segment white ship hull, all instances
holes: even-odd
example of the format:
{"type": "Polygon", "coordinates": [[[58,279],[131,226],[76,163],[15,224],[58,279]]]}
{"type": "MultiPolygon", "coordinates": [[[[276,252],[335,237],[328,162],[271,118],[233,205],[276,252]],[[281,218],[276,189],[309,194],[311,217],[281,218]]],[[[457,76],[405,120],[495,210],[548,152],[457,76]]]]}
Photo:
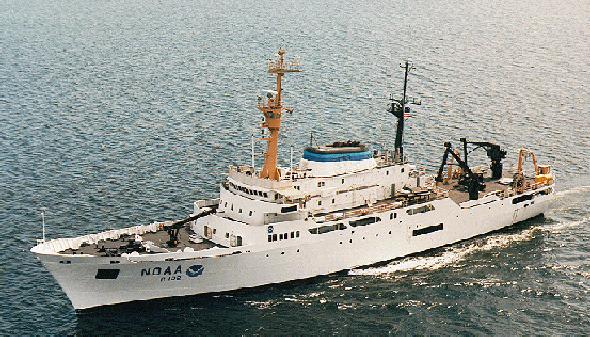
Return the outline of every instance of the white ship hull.
{"type": "Polygon", "coordinates": [[[403,209],[398,209],[399,216],[391,220],[388,213],[377,222],[368,226],[354,227],[314,236],[314,240],[302,241],[292,240],[296,243],[258,250],[254,247],[239,253],[214,257],[178,259],[170,261],[136,260],[125,258],[93,257],[50,254],[33,251],[57,281],[76,309],[84,309],[130,301],[221,292],[309,278],[385,261],[454,243],[476,236],[501,229],[546,212],[555,194],[551,185],[547,195],[537,194],[533,199],[513,204],[511,198],[484,198],[476,201],[457,204],[448,198],[432,201],[434,210],[421,214],[408,215],[403,209]],[[96,279],[98,269],[119,269],[115,279],[96,279]],[[419,229],[440,226],[441,230],[419,233],[419,229]]]}

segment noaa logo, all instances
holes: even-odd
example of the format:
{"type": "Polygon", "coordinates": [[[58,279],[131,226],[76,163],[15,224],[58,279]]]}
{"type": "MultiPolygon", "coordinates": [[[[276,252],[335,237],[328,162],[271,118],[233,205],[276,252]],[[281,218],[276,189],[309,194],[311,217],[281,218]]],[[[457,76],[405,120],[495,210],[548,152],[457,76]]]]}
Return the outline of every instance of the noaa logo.
{"type": "Polygon", "coordinates": [[[197,277],[201,275],[202,275],[204,268],[202,265],[193,265],[189,267],[188,267],[185,272],[188,277],[197,277]]]}
{"type": "Polygon", "coordinates": [[[274,230],[274,227],[272,226],[268,226],[267,230],[268,234],[272,234],[274,230]]]}

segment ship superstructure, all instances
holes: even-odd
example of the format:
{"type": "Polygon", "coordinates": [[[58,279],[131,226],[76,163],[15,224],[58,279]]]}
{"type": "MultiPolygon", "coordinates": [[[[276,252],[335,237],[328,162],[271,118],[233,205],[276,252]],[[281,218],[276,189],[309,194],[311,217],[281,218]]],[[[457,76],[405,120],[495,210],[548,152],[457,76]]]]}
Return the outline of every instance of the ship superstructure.
{"type": "Polygon", "coordinates": [[[443,162],[437,176],[429,176],[406,161],[402,148],[403,120],[407,112],[406,84],[409,67],[407,63],[403,98],[392,102],[390,111],[398,120],[394,151],[373,151],[358,141],[338,141],[328,145],[307,147],[297,165],[287,168],[277,167],[278,140],[283,114],[293,109],[285,107],[282,98],[282,79],[285,74],[302,71],[299,63],[285,61],[285,50],[280,48],[277,59],[269,62],[267,71],[276,77],[276,91],[269,91],[265,100],[259,98],[258,107],[264,118],[261,127],[269,131],[263,167],[259,170],[252,165],[230,166],[227,179],[220,184],[219,198],[194,202],[194,212],[185,219],[159,222],[71,238],[60,238],[41,242],[31,249],[58,282],[77,310],[129,301],[220,292],[308,278],[384,261],[456,242],[502,228],[545,212],[554,196],[554,179],[550,167],[535,164],[533,175],[523,173],[522,161],[532,153],[526,149],[520,150],[518,171],[509,173],[502,170],[501,162],[507,153],[494,143],[462,140],[465,150],[462,158],[450,143],[445,143],[443,162]],[[471,168],[467,163],[467,146],[484,148],[491,160],[490,169],[483,167],[471,168]],[[446,178],[442,172],[448,167],[446,178]]]}

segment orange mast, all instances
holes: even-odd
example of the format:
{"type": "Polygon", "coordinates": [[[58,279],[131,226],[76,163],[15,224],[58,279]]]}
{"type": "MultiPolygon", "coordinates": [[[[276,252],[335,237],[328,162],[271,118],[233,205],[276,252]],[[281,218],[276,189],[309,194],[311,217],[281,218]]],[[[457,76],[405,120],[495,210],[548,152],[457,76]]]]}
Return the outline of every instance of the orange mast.
{"type": "Polygon", "coordinates": [[[286,73],[295,72],[301,72],[300,65],[297,61],[287,62],[284,59],[285,50],[281,47],[278,52],[278,56],[275,61],[269,60],[268,65],[268,73],[276,75],[277,79],[276,88],[276,93],[269,92],[267,95],[267,101],[263,102],[259,98],[258,109],[264,114],[264,121],[260,127],[269,129],[269,137],[261,139],[268,142],[263,168],[260,172],[260,178],[275,180],[280,180],[280,173],[277,166],[278,154],[278,140],[282,114],[283,110],[292,111],[292,108],[287,108],[283,107],[282,96],[282,78],[286,73]]]}

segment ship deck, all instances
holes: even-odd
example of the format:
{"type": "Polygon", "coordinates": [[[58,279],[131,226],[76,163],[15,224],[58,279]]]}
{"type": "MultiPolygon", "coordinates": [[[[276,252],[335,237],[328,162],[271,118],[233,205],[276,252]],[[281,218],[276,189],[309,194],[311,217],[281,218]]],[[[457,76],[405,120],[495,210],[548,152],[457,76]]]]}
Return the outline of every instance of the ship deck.
{"type": "MultiPolygon", "coordinates": [[[[194,233],[187,225],[180,230],[179,235],[179,244],[175,247],[168,247],[167,243],[169,236],[165,230],[159,230],[155,232],[148,232],[141,235],[142,241],[145,242],[149,241],[153,242],[154,246],[173,252],[187,248],[191,248],[197,251],[207,249],[214,247],[224,247],[215,244],[205,239],[202,243],[193,243],[189,241],[189,235],[194,233]]],[[[128,247],[135,242],[135,237],[130,235],[121,235],[118,239],[112,240],[103,240],[96,244],[83,244],[79,249],[68,249],[59,253],[66,254],[89,254],[99,256],[120,256],[121,253],[125,253],[128,247]]]]}

